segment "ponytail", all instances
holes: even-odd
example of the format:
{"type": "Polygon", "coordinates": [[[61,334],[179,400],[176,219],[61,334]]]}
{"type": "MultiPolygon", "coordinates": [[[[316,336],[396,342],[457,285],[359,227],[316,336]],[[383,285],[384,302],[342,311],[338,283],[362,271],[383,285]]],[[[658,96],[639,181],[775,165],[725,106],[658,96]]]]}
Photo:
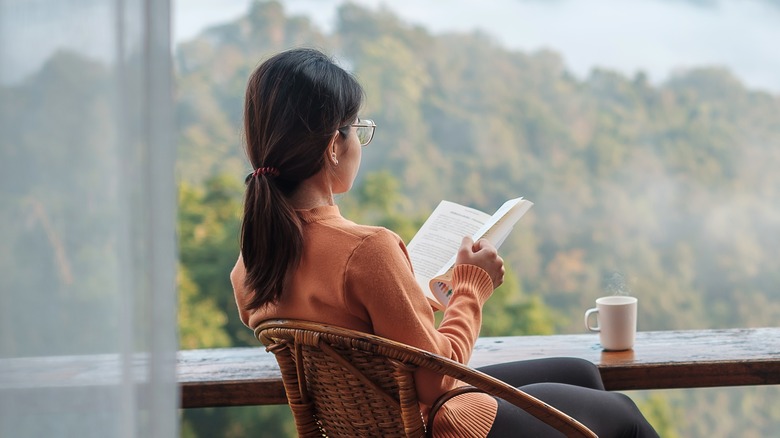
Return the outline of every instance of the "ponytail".
{"type": "Polygon", "coordinates": [[[297,268],[303,248],[303,241],[301,221],[287,199],[271,179],[272,175],[262,175],[250,174],[247,184],[244,215],[241,230],[241,250],[247,271],[246,282],[248,289],[254,291],[254,295],[247,305],[248,309],[260,308],[267,303],[278,301],[281,296],[289,274],[297,268]]]}

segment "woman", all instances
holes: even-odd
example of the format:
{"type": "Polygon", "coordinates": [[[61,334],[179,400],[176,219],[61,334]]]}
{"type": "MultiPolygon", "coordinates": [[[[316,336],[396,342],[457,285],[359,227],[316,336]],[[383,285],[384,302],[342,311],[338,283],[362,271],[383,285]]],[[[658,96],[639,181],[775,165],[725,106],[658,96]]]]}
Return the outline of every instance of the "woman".
{"type": "MultiPolygon", "coordinates": [[[[465,237],[459,250],[453,277],[453,296],[437,328],[431,308],[415,280],[404,243],[395,233],[383,228],[355,224],[341,217],[333,196],[350,190],[360,165],[362,148],[372,140],[374,123],[357,118],[364,94],[356,80],[322,53],[311,49],[297,49],[280,53],[261,64],[248,80],[244,115],[246,151],[254,171],[248,176],[241,236],[241,253],[230,277],[242,322],[253,329],[268,318],[285,318],[310,320],[375,334],[439,354],[465,364],[469,359],[480,329],[482,306],[505,276],[503,261],[489,242],[465,237]]],[[[554,359],[503,364],[483,369],[570,414],[602,436],[657,436],[626,396],[605,392],[595,366],[579,359],[554,359]]],[[[437,414],[434,426],[435,437],[508,437],[520,431],[532,437],[556,434],[548,426],[506,402],[484,394],[472,393],[455,397],[437,414]]],[[[429,407],[437,397],[458,383],[422,370],[416,376],[419,398],[429,407]]]]}

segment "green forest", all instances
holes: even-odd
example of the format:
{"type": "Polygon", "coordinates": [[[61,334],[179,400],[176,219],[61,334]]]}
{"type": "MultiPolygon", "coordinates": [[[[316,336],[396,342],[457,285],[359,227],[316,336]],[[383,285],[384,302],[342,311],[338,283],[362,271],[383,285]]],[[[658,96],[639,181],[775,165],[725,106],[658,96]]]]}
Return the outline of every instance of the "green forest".
{"type": "MultiPolygon", "coordinates": [[[[244,178],[250,170],[242,149],[242,105],[247,76],[261,61],[278,51],[297,46],[319,47],[356,75],[367,91],[362,116],[377,121],[376,137],[363,152],[363,164],[354,189],[337,200],[344,215],[353,221],[386,226],[408,241],[442,198],[492,212],[506,199],[522,196],[536,203],[501,247],[508,279],[485,306],[482,336],[585,333],[581,315],[599,296],[625,292],[639,298],[639,331],[776,326],[780,318],[780,153],[780,96],[746,87],[727,69],[704,66],[677,72],[661,83],[652,83],[641,71],[633,76],[598,68],[583,78],[569,72],[561,55],[552,51],[523,52],[507,49],[483,32],[439,34],[403,22],[390,11],[347,4],[339,8],[333,32],[325,33],[304,16],[289,15],[281,2],[257,0],[243,17],[211,28],[175,48],[177,147],[180,349],[260,345],[239,320],[228,276],[237,256],[244,178]]],[[[76,104],[87,112],[71,116],[105,118],[107,103],[91,91],[115,72],[96,61],[60,51],[26,82],[0,88],[0,99],[14,99],[16,112],[3,118],[11,151],[36,157],[35,144],[69,144],[72,156],[50,156],[48,164],[31,161],[29,169],[11,169],[0,178],[58,179],[57,166],[79,166],[79,157],[102,153],[100,139],[61,138],[56,132],[38,132],[34,138],[14,137],[13,123],[32,124],[51,115],[24,111],[35,99],[46,98],[65,124],[76,104]]],[[[663,437],[757,437],[773,435],[780,426],[780,388],[766,387],[630,392],[663,437]]],[[[183,438],[266,436],[295,436],[287,406],[181,410],[183,438]]],[[[122,169],[85,173],[59,184],[66,203],[68,187],[85,187],[84,209],[91,209],[90,188],[122,169]]],[[[71,306],[92,306],[96,312],[113,304],[100,302],[97,278],[94,291],[61,289],[71,306]]],[[[83,264],[95,264],[101,253],[79,253],[70,266],[57,259],[41,261],[65,280],[83,264]]],[[[4,201],[20,204],[45,229],[49,215],[36,207],[34,194],[9,193],[4,201]]],[[[34,235],[28,222],[0,232],[9,237],[34,235]]],[[[56,336],[57,312],[42,308],[44,322],[56,336]]],[[[22,270],[28,272],[24,248],[13,248],[22,270]]],[[[120,269],[109,265],[103,275],[109,280],[120,269]]],[[[93,229],[91,236],[98,243],[106,230],[93,229]]],[[[34,324],[22,317],[1,324],[34,324]]],[[[62,242],[78,250],[79,242],[62,242]]]]}

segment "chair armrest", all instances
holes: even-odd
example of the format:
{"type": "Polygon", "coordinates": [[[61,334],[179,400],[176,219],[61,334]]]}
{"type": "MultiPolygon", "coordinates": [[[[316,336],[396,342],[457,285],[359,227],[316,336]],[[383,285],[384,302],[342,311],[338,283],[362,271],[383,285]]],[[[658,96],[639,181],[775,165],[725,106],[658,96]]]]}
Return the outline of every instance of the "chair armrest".
{"type": "MultiPolygon", "coordinates": [[[[597,437],[597,435],[577,420],[554,407],[504,382],[486,374],[452,360],[425,351],[425,355],[431,359],[431,365],[422,363],[418,365],[457,379],[472,386],[467,386],[453,389],[440,396],[435,403],[436,411],[448,400],[463,393],[482,391],[493,396],[498,397],[520,408],[542,421],[564,433],[568,437],[597,437]]],[[[429,429],[432,429],[432,423],[434,411],[429,418],[429,429]]]]}
{"type": "Polygon", "coordinates": [[[472,392],[485,392],[478,388],[469,385],[467,386],[463,386],[452,389],[439,396],[432,406],[428,416],[426,434],[426,438],[432,438],[433,425],[435,417],[441,407],[452,398],[459,395],[472,392]]]}

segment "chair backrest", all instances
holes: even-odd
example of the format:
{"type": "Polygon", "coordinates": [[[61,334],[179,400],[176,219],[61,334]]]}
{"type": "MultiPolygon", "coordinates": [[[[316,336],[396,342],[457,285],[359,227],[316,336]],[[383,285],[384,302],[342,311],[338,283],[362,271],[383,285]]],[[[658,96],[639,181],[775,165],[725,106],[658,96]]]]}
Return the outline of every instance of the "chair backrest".
{"type": "Polygon", "coordinates": [[[300,321],[269,321],[257,328],[256,336],[276,357],[280,367],[290,406],[293,412],[299,436],[306,437],[421,437],[424,433],[424,425],[417,400],[412,372],[414,368],[375,353],[371,342],[323,325],[300,321]]]}
{"type": "MultiPolygon", "coordinates": [[[[426,435],[425,422],[420,411],[414,381],[414,371],[421,367],[455,378],[516,405],[561,431],[567,436],[596,436],[574,419],[531,396],[491,377],[458,363],[422,350],[373,335],[307,321],[283,320],[268,320],[256,328],[255,335],[278,360],[288,400],[300,437],[421,437],[426,435]]],[[[441,403],[463,391],[455,390],[441,398],[441,403]]]]}

